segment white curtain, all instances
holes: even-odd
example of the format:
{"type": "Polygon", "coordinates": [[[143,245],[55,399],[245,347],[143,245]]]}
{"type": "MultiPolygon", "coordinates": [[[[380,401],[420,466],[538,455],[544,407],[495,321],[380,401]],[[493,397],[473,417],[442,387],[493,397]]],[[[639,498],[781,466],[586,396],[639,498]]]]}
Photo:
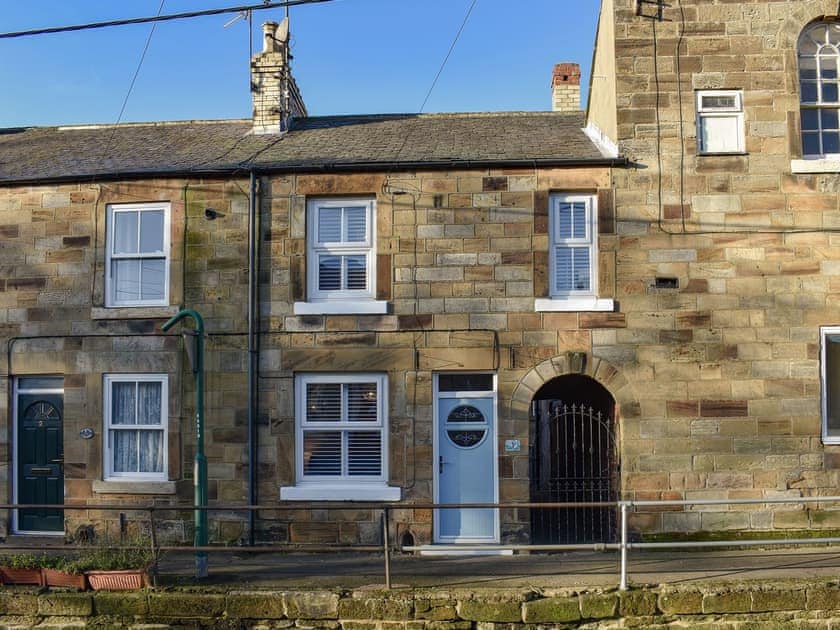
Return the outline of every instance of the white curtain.
{"type": "MultiPolygon", "coordinates": [[[[111,431],[113,447],[113,472],[163,472],[164,453],[163,430],[130,430],[121,428],[111,431]]],[[[162,389],[160,382],[114,382],[112,388],[112,425],[157,425],[162,427],[161,411],[162,407],[161,395],[162,389]]]]}

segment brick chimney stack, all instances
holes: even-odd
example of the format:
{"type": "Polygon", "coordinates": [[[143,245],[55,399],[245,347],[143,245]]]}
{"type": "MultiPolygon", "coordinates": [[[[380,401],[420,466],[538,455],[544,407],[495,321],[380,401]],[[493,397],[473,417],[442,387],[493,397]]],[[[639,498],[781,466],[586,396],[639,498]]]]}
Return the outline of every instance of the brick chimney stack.
{"type": "Polygon", "coordinates": [[[575,63],[560,63],[554,65],[552,80],[552,111],[568,112],[575,111],[580,111],[581,107],[580,100],[580,78],[581,74],[579,64],[575,63]]]}
{"type": "Polygon", "coordinates": [[[306,116],[307,112],[298,88],[290,72],[289,33],[288,18],[281,23],[267,22],[263,24],[263,50],[255,55],[251,61],[251,87],[253,106],[253,131],[258,134],[277,133],[288,129],[291,118],[306,116]]]}

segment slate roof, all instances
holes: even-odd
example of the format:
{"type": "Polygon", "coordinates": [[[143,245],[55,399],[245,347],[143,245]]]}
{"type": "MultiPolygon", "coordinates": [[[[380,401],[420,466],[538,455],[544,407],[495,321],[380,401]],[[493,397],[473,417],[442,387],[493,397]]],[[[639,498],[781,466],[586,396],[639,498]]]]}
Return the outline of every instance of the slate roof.
{"type": "Polygon", "coordinates": [[[399,165],[414,168],[483,165],[606,163],[610,162],[583,132],[583,113],[516,112],[508,113],[336,116],[297,119],[288,134],[251,134],[251,120],[196,121],[67,127],[43,127],[0,129],[0,183],[18,183],[95,178],[228,173],[253,169],[268,171],[373,170],[399,165]]]}

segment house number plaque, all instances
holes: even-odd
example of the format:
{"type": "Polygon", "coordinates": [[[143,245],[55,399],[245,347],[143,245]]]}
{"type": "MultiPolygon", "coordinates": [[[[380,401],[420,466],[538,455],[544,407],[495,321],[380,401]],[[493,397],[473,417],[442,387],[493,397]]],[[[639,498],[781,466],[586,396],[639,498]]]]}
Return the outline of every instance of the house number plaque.
{"type": "Polygon", "coordinates": [[[86,439],[92,439],[94,435],[94,431],[91,427],[86,427],[81,430],[79,434],[81,438],[86,439]]]}

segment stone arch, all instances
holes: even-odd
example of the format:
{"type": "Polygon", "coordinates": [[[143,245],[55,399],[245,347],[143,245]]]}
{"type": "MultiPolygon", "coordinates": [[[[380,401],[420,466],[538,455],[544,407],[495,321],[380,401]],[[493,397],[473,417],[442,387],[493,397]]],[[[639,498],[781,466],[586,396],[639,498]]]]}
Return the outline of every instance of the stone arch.
{"type": "Polygon", "coordinates": [[[530,406],[534,396],[541,387],[556,377],[578,373],[590,377],[607,389],[616,402],[622,416],[635,416],[639,414],[640,404],[627,379],[620,370],[605,360],[593,356],[587,353],[568,353],[543,361],[522,377],[514,390],[509,402],[508,417],[514,421],[528,421],[530,416],[530,406]],[[582,370],[573,370],[571,364],[580,360],[582,354],[583,363],[582,370]]]}
{"type": "Polygon", "coordinates": [[[778,44],[781,49],[795,52],[799,37],[803,29],[811,22],[829,17],[836,17],[840,11],[836,0],[805,0],[797,4],[780,26],[778,44]]]}

